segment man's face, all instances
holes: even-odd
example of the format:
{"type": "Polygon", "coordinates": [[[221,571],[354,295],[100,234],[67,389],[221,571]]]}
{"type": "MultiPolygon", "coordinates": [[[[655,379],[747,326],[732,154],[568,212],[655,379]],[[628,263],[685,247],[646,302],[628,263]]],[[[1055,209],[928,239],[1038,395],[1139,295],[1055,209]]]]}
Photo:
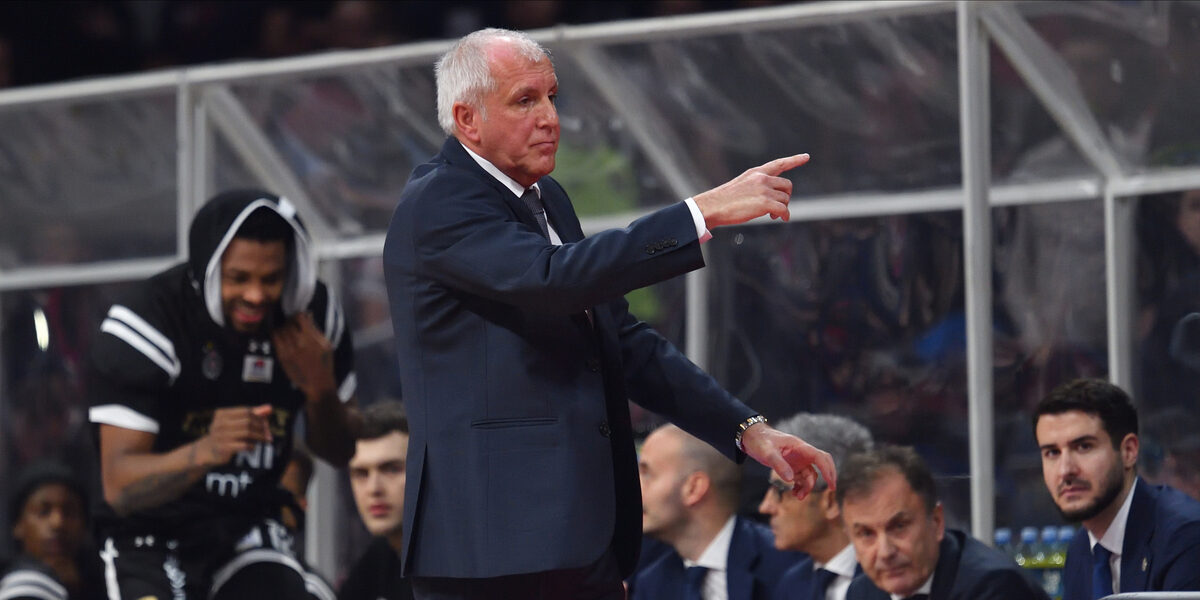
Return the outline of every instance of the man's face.
{"type": "Polygon", "coordinates": [[[1123,490],[1127,469],[1131,473],[1137,458],[1137,436],[1129,434],[1119,448],[1115,448],[1099,417],[1080,411],[1070,411],[1058,414],[1039,416],[1036,427],[1036,437],[1041,451],[1043,476],[1048,489],[1064,518],[1070,521],[1086,521],[1108,508],[1123,490]]]}
{"type": "Polygon", "coordinates": [[[29,496],[13,528],[13,535],[26,553],[41,561],[51,565],[62,560],[73,560],[79,549],[83,539],[85,528],[82,502],[79,496],[66,485],[59,483],[48,483],[40,486],[29,496]]]}
{"type": "Polygon", "coordinates": [[[378,438],[357,441],[355,454],[349,462],[350,481],[359,513],[368,531],[374,536],[386,536],[402,530],[404,499],[406,483],[406,465],[409,436],[396,430],[378,438]]]}
{"type": "Polygon", "coordinates": [[[680,438],[668,431],[659,430],[653,433],[646,439],[639,456],[639,470],[643,509],[643,533],[669,543],[673,536],[684,524],[686,515],[682,494],[683,469],[680,438]]]}
{"type": "MultiPolygon", "coordinates": [[[[811,553],[813,542],[822,538],[830,526],[830,522],[827,518],[826,509],[832,491],[825,487],[820,491],[815,491],[799,501],[791,492],[791,486],[783,482],[773,471],[770,475],[771,485],[766,491],[758,509],[760,513],[769,516],[769,523],[774,536],[774,544],[777,549],[799,551],[811,553]]],[[[831,508],[836,511],[836,503],[831,508]]]]}
{"type": "Polygon", "coordinates": [[[226,249],[221,260],[221,295],[224,314],[227,322],[234,330],[244,333],[254,333],[260,330],[273,309],[279,305],[285,282],[287,251],[284,241],[263,242],[234,237],[226,249]]]}
{"type": "Polygon", "coordinates": [[[844,498],[842,516],[863,570],[876,585],[885,592],[902,596],[911,595],[930,577],[938,562],[939,544],[945,532],[941,504],[937,505],[932,513],[928,512],[921,498],[911,487],[902,474],[894,470],[886,470],[881,473],[869,492],[844,498]]]}
{"type": "Polygon", "coordinates": [[[482,101],[484,112],[472,111],[473,122],[476,126],[478,153],[491,162],[504,173],[526,187],[553,171],[560,132],[557,110],[554,104],[558,89],[555,72],[548,58],[535,63],[516,52],[510,45],[499,43],[488,49],[488,57],[496,87],[484,95],[482,101]]]}

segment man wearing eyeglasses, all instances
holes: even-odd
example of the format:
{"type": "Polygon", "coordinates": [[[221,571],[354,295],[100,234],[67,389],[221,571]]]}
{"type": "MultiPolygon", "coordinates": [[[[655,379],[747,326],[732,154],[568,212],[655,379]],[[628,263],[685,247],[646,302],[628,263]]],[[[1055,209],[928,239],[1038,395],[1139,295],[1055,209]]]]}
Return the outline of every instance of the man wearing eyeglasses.
{"type": "Polygon", "coordinates": [[[737,465],[710,446],[673,425],[666,425],[652,432],[643,445],[638,462],[643,502],[643,533],[663,541],[674,549],[650,564],[631,581],[632,600],[765,600],[771,598],[784,571],[801,557],[776,550],[770,533],[763,525],[735,516],[741,477],[737,465]]]}
{"type": "MultiPolygon", "coordinates": [[[[790,568],[783,576],[775,598],[779,600],[809,599],[814,600],[844,600],[852,579],[863,571],[858,564],[853,546],[846,532],[834,491],[821,478],[807,498],[799,499],[790,493],[793,488],[772,471],[769,481],[770,485],[759,507],[761,513],[768,516],[776,549],[804,552],[811,557],[790,568]]],[[[805,439],[830,453],[838,469],[850,455],[870,450],[874,444],[871,433],[859,423],[845,417],[827,414],[799,413],[777,424],[779,430],[805,439]]]]}

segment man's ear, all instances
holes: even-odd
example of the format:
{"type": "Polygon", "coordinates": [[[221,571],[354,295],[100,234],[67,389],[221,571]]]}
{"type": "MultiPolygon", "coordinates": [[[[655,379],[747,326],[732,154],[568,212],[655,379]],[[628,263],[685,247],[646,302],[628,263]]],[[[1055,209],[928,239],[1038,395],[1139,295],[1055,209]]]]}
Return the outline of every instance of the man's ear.
{"type": "Polygon", "coordinates": [[[941,542],[944,536],[945,524],[944,520],[943,505],[939,500],[935,506],[931,516],[934,521],[935,526],[937,530],[937,541],[941,542]]]}
{"type": "Polygon", "coordinates": [[[688,506],[694,505],[704,498],[711,488],[711,481],[708,475],[701,471],[695,471],[687,476],[681,486],[681,495],[683,503],[688,506]]]}
{"type": "Polygon", "coordinates": [[[467,140],[476,145],[480,143],[479,125],[482,117],[477,109],[467,104],[460,102],[455,102],[452,108],[452,112],[457,131],[467,140]]]}
{"type": "Polygon", "coordinates": [[[840,519],[841,515],[841,511],[836,499],[836,493],[833,489],[826,487],[820,494],[818,500],[825,519],[831,521],[840,519]]]}
{"type": "Polygon", "coordinates": [[[1119,448],[1123,464],[1126,469],[1130,469],[1136,466],[1139,454],[1140,445],[1140,441],[1136,433],[1128,433],[1121,441],[1119,448]]]}

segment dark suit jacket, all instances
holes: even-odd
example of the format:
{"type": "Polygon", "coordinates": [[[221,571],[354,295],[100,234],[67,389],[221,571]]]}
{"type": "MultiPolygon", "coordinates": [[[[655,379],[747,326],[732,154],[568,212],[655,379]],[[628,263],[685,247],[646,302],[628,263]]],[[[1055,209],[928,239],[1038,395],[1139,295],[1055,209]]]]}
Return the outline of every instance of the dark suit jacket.
{"type": "MultiPolygon", "coordinates": [[[[1121,556],[1120,592],[1162,591],[1200,591],[1200,504],[1184,494],[1166,486],[1152,486],[1139,479],[1134,488],[1121,556]]],[[[1064,600],[1091,600],[1092,557],[1089,536],[1082,528],[1074,537],[1068,551],[1064,572],[1064,600]]]]}
{"type": "Polygon", "coordinates": [[[809,556],[805,555],[800,561],[786,570],[781,577],[772,596],[772,600],[824,600],[816,598],[810,598],[809,592],[811,591],[814,568],[813,559],[809,556]]]}
{"type": "MultiPolygon", "coordinates": [[[[795,564],[784,572],[771,600],[810,600],[809,594],[813,585],[812,580],[814,576],[814,562],[811,557],[801,554],[804,558],[800,562],[795,564]]],[[[855,568],[855,577],[862,574],[861,565],[855,568]]],[[[825,600],[822,598],[811,598],[811,600],[825,600]]]]}
{"type": "MultiPolygon", "coordinates": [[[[1012,559],[974,539],[965,533],[954,529],[946,529],[939,550],[938,562],[934,572],[930,600],[1048,600],[1046,593],[1012,559]]],[[[848,591],[847,600],[890,600],[890,596],[878,588],[865,574],[855,578],[848,591]]]]}
{"type": "MultiPolygon", "coordinates": [[[[727,557],[726,571],[728,600],[770,600],[784,572],[802,556],[798,553],[782,552],[774,548],[772,534],[766,526],[738,517],[736,521],[727,557]]],[[[669,600],[682,598],[686,587],[685,568],[682,558],[673,550],[650,565],[636,576],[632,583],[632,600],[669,600]]]]}
{"type": "Polygon", "coordinates": [[[640,543],[641,507],[628,399],[665,416],[736,460],[742,460],[734,445],[736,425],[755,413],[731,396],[657,333],[628,313],[624,293],[704,266],[695,227],[687,207],[681,202],[641,218],[624,229],[606,231],[585,240],[566,192],[549,176],[538,182],[549,220],[566,244],[550,245],[525,203],[478,166],[455,139],[449,139],[435,158],[415,169],[400,199],[388,231],[384,251],[385,275],[411,432],[404,525],[405,573],[421,576],[480,578],[584,566],[595,562],[612,543],[623,575],[632,572],[640,543]],[[583,312],[590,308],[594,326],[583,312]]]}

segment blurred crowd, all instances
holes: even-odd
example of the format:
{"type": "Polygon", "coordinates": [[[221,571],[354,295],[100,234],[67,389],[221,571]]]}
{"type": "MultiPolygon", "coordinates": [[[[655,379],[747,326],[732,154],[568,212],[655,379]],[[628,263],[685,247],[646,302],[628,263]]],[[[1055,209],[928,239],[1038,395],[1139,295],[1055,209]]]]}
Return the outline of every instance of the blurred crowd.
{"type": "Polygon", "coordinates": [[[214,0],[93,0],[37,2],[28,0],[0,4],[0,88],[48,83],[83,77],[120,74],[150,69],[244,59],[269,59],[337,49],[358,49],[431,39],[451,39],[487,25],[522,30],[632,18],[673,15],[772,4],[774,0],[680,0],[576,2],[561,0],[509,0],[493,2],[482,0],[380,2],[369,0],[310,0],[295,2],[264,0],[229,2],[214,0]]]}

